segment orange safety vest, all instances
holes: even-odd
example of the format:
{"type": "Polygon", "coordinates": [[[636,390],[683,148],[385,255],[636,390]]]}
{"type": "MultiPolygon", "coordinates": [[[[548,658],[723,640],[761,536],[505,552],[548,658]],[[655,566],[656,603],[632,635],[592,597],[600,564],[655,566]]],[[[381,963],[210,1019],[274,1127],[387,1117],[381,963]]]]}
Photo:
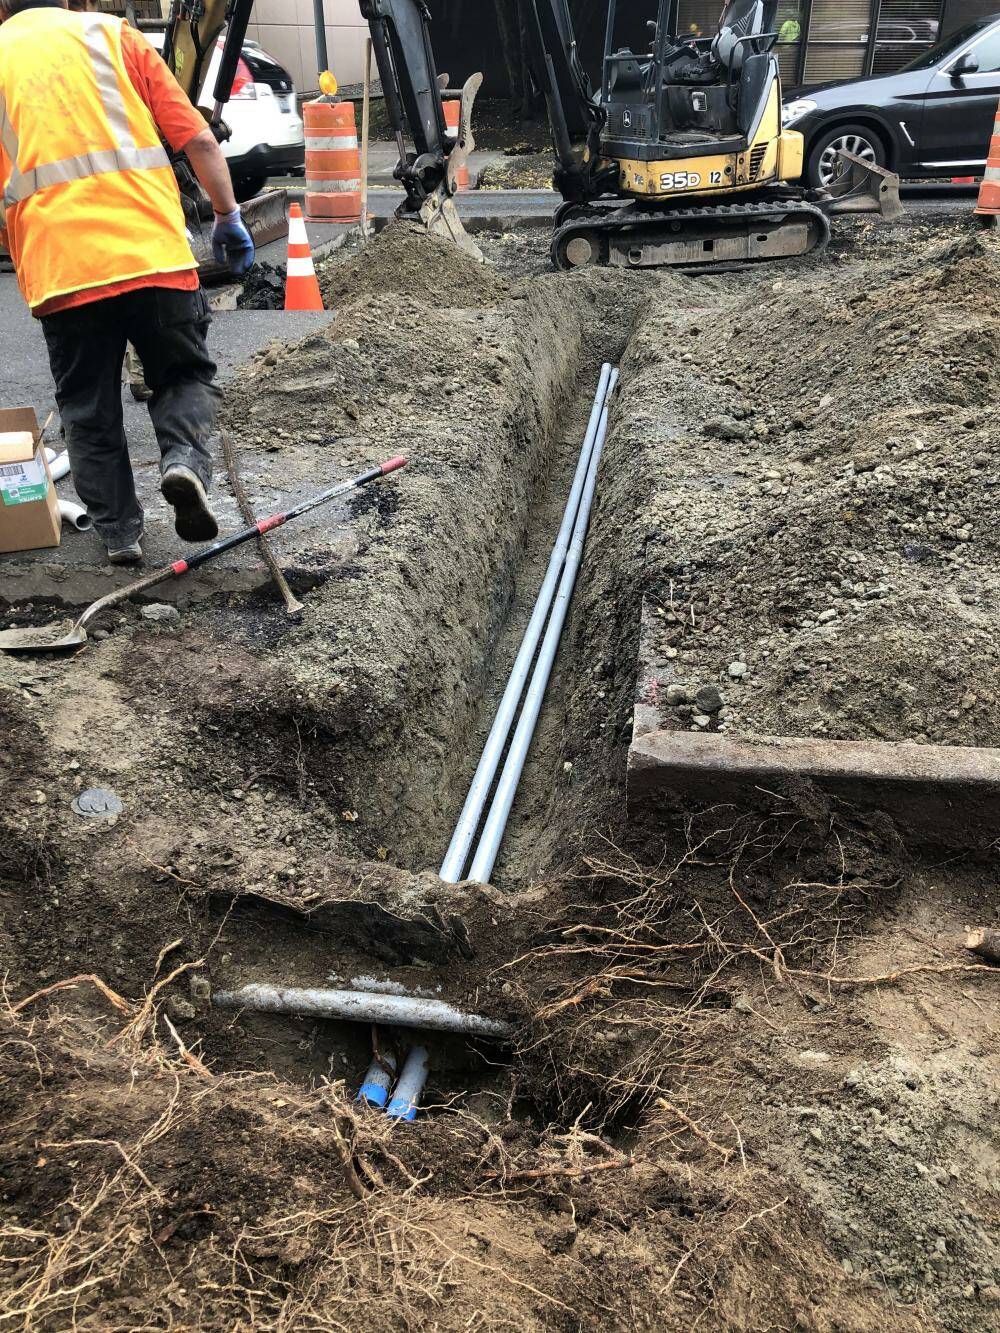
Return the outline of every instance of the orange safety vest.
{"type": "Polygon", "coordinates": [[[0,226],[6,229],[9,248],[26,302],[33,308],[62,295],[145,276],[195,268],[175,178],[152,115],[130,81],[122,52],[122,19],[94,13],[72,13],[57,7],[22,10],[0,25],[0,226]]]}

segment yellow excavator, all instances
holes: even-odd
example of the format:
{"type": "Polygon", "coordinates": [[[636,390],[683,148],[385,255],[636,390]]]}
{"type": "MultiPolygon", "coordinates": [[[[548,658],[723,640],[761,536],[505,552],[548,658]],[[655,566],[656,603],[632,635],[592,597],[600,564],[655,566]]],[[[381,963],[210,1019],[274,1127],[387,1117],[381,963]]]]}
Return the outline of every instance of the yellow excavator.
{"type": "MultiPolygon", "coordinates": [[[[600,88],[595,91],[580,62],[567,0],[520,0],[532,78],[546,102],[556,160],[554,180],[565,201],[557,211],[550,253],[556,266],[564,269],[593,264],[639,267],[670,265],[701,269],[724,263],[786,259],[824,247],[829,237],[831,212],[877,211],[892,217],[899,211],[898,176],[844,155],[843,174],[833,188],[809,191],[793,184],[802,173],[803,138],[781,126],[781,83],[775,58],[777,0],[729,0],[724,9],[716,37],[681,40],[670,32],[671,0],[658,0],[647,53],[615,46],[616,0],[609,0],[600,88]]],[[[454,235],[460,224],[451,202],[457,163],[472,149],[471,108],[480,75],[465,84],[457,140],[447,138],[429,33],[429,14],[424,0],[360,0],[363,16],[368,20],[389,118],[401,147],[397,174],[408,196],[399,211],[454,235]],[[413,153],[402,145],[406,128],[414,144],[413,153]]]]}

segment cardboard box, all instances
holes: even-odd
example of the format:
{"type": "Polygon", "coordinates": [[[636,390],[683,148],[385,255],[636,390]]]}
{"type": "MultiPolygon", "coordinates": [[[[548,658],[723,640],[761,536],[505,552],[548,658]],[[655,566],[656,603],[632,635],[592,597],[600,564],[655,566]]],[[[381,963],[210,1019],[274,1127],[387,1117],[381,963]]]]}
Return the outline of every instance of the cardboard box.
{"type": "Polygon", "coordinates": [[[0,553],[59,546],[61,538],[61,522],[56,491],[50,473],[36,413],[30,408],[0,410],[0,553]]]}

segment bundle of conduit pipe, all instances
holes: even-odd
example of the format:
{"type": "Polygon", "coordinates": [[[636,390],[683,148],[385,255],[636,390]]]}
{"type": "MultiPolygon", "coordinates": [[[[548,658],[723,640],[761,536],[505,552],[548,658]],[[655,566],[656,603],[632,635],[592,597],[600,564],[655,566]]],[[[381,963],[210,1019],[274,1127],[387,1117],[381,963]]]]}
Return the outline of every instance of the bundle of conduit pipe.
{"type": "Polygon", "coordinates": [[[360,1103],[378,1109],[384,1109],[389,1118],[411,1122],[415,1118],[417,1106],[426,1083],[429,1067],[429,1054],[426,1047],[418,1044],[409,1049],[398,1078],[396,1080],[397,1060],[390,1054],[375,1055],[356,1099],[360,1103]]]}
{"type": "MultiPolygon", "coordinates": [[[[539,716],[579,570],[607,431],[611,397],[618,381],[618,370],[603,364],[584,440],[561,524],[539,594],[439,875],[447,883],[457,883],[464,877],[484,884],[489,882],[539,716]],[[482,819],[492,791],[492,803],[482,819]]],[[[293,1014],[450,1032],[502,1041],[511,1035],[509,1024],[480,1015],[463,1013],[442,1001],[401,994],[250,984],[237,990],[217,992],[212,999],[216,1006],[293,1014]]],[[[413,1046],[392,1091],[395,1069],[384,1060],[374,1060],[361,1089],[365,1099],[398,1119],[412,1119],[427,1076],[427,1051],[421,1044],[413,1046]]]]}
{"type": "MultiPolygon", "coordinates": [[[[217,1007],[305,1015],[377,1025],[453,1033],[502,1042],[511,1036],[510,1025],[500,1020],[464,1012],[440,1000],[401,993],[361,990],[283,987],[251,983],[236,990],[214,992],[211,1002],[217,1007]]],[[[396,1062],[385,1054],[372,1060],[358,1098],[385,1110],[390,1118],[407,1121],[415,1118],[417,1104],[427,1079],[429,1054],[423,1044],[412,1045],[396,1081],[396,1062]]]]}
{"type": "Polygon", "coordinates": [[[489,882],[531,744],[579,570],[595,490],[597,473],[607,433],[610,401],[620,375],[606,362],[602,369],[581,452],[561,524],[536,603],[439,874],[443,881],[454,884],[465,878],[484,884],[489,882]],[[520,713],[478,842],[476,837],[519,706],[520,713]],[[471,853],[471,867],[464,873],[471,853]]]}

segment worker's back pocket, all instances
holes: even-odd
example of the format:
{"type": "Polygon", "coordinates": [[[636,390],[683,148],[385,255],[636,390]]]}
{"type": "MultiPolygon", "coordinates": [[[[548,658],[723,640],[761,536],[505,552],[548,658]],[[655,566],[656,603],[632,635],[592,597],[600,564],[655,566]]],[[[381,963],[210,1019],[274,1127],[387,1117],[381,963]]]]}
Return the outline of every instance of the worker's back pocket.
{"type": "Polygon", "coordinates": [[[163,288],[155,288],[156,322],[161,329],[169,329],[191,324],[207,325],[211,320],[209,307],[203,289],[199,288],[194,291],[186,291],[163,288]]]}

